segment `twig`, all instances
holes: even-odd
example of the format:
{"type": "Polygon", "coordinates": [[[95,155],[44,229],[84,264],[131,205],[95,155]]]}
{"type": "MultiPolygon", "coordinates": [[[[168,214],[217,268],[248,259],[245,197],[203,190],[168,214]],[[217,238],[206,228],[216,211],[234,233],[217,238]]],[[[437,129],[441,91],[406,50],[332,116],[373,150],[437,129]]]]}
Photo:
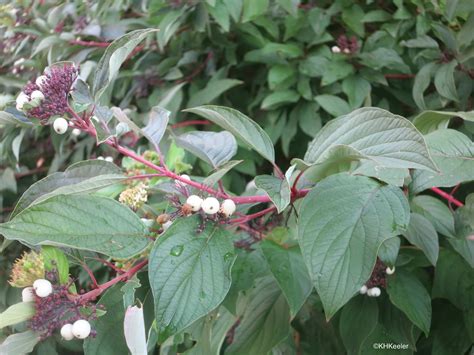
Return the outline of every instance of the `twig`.
{"type": "Polygon", "coordinates": [[[435,193],[449,201],[451,203],[457,206],[457,207],[461,207],[465,205],[451,195],[443,191],[437,187],[432,187],[431,190],[435,193]]]}

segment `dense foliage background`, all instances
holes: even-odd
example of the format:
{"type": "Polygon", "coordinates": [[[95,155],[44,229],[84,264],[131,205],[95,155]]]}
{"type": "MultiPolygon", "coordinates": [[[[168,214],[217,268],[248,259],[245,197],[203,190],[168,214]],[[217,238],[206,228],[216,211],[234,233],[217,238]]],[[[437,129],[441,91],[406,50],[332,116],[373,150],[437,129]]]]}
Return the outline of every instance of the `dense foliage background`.
{"type": "MultiPolygon", "coordinates": [[[[389,175],[359,172],[404,188],[410,200],[412,219],[402,240],[379,257],[388,265],[396,265],[399,282],[393,282],[391,291],[375,299],[357,295],[327,323],[319,295],[305,286],[307,275],[297,280],[294,268],[303,267],[300,251],[290,248],[296,236],[293,207],[281,215],[249,225],[270,238],[258,244],[242,230],[235,236],[245,241],[232,268],[233,284],[220,308],[167,340],[158,350],[158,335],[150,331],[149,351],[162,354],[206,353],[206,349],[229,349],[229,353],[256,354],[305,354],[384,353],[372,343],[409,344],[406,353],[459,354],[471,352],[474,339],[474,247],[473,242],[474,200],[472,196],[474,115],[472,97],[474,70],[474,4],[471,0],[447,1],[388,1],[208,0],[136,1],[16,1],[0,4],[0,140],[0,204],[3,222],[8,220],[19,198],[35,181],[85,159],[111,156],[116,164],[127,170],[141,169],[106,145],[97,146],[95,138],[84,134],[56,135],[51,126],[34,124],[15,109],[15,98],[26,83],[41,74],[47,65],[68,60],[80,65],[80,78],[92,86],[100,59],[112,41],[136,29],[159,28],[140,40],[100,99],[100,105],[120,107],[139,126],[145,125],[151,107],[160,106],[170,111],[170,127],[161,143],[174,172],[206,177],[214,167],[183,150],[175,136],[193,129],[218,131],[217,125],[182,109],[211,104],[232,107],[250,117],[264,129],[275,146],[276,165],[286,172],[294,158],[303,158],[310,142],[329,121],[366,105],[382,108],[411,120],[422,134],[443,177],[415,177],[415,183],[401,171],[389,175]],[[466,204],[458,208],[429,190],[437,186],[466,204]],[[292,282],[300,283],[302,295],[292,282]]],[[[235,194],[250,193],[248,184],[257,175],[273,173],[272,164],[240,144],[234,160],[243,160],[222,178],[225,188],[235,194]]],[[[115,334],[123,334],[122,320],[113,310],[97,320],[97,338],[85,344],[85,354],[127,354],[125,340],[115,334]]],[[[108,308],[123,307],[122,296],[140,299],[145,308],[147,332],[153,320],[153,306],[147,277],[140,273],[129,288],[112,287],[101,300],[108,308]]],[[[90,290],[85,263],[101,284],[112,277],[113,272],[85,252],[66,249],[71,269],[79,287],[90,290]]],[[[7,286],[11,265],[26,247],[5,240],[0,258],[0,306],[2,310],[19,301],[19,290],[7,286]]],[[[58,338],[49,338],[34,349],[39,355],[83,351],[80,341],[66,343],[58,338]]],[[[168,205],[163,190],[158,188],[149,196],[149,203],[139,211],[140,217],[154,217],[168,205]]],[[[335,172],[349,170],[338,163],[301,180],[307,185],[335,172]]],[[[120,140],[141,153],[150,148],[148,141],[126,133],[120,140]]],[[[115,198],[126,188],[122,183],[100,192],[115,198]]],[[[15,331],[24,330],[24,325],[0,329],[0,340],[15,331]]],[[[346,195],[357,194],[357,185],[345,191],[346,195]]],[[[315,208],[315,203],[305,202],[307,210],[315,208]]],[[[259,207],[249,207],[255,213],[259,207]]]]}

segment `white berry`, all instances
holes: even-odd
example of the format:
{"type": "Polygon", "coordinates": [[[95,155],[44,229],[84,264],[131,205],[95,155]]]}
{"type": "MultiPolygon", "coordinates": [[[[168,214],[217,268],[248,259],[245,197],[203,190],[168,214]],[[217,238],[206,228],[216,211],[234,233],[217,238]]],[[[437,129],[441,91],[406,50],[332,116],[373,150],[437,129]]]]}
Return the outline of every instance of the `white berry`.
{"type": "Polygon", "coordinates": [[[41,76],[39,76],[35,81],[36,85],[40,88],[42,88],[43,84],[45,84],[45,83],[47,79],[47,77],[43,75],[41,76]]]}
{"type": "Polygon", "coordinates": [[[172,221],[168,221],[164,223],[163,222],[162,227],[163,231],[165,231],[172,225],[172,221]]]}
{"type": "Polygon", "coordinates": [[[99,156],[98,155],[97,160],[104,160],[104,157],[103,156],[99,156]]]}
{"type": "Polygon", "coordinates": [[[80,135],[81,134],[81,130],[77,128],[74,128],[71,133],[72,133],[72,135],[76,137],[80,135]]]}
{"type": "Polygon", "coordinates": [[[220,208],[220,212],[226,217],[228,217],[232,215],[235,211],[236,209],[236,205],[234,201],[230,199],[227,199],[223,201],[220,208]]]}
{"type": "Polygon", "coordinates": [[[32,100],[36,100],[41,101],[45,99],[44,95],[41,91],[37,90],[33,91],[30,96],[32,100]]]}
{"type": "Polygon", "coordinates": [[[348,48],[346,48],[342,51],[346,54],[350,54],[351,52],[352,51],[348,48]]]}
{"type": "Polygon", "coordinates": [[[333,46],[331,49],[332,52],[335,53],[340,53],[341,51],[341,49],[337,46],[333,46]]]}
{"type": "Polygon", "coordinates": [[[207,214],[214,214],[218,212],[220,207],[219,201],[216,198],[212,197],[207,197],[202,203],[201,207],[203,211],[207,214]]]}
{"type": "Polygon", "coordinates": [[[395,266],[391,267],[393,268],[387,267],[386,269],[386,273],[387,275],[391,275],[394,274],[395,270],[395,266]]]}
{"type": "Polygon", "coordinates": [[[84,339],[88,337],[91,331],[91,327],[89,322],[86,320],[80,319],[75,322],[72,326],[72,332],[75,337],[79,339],[84,339]]]}
{"type": "Polygon", "coordinates": [[[67,341],[74,339],[73,329],[73,325],[68,323],[68,324],[63,325],[60,331],[60,333],[63,339],[67,341]]]}
{"type": "Polygon", "coordinates": [[[23,92],[21,92],[16,99],[16,108],[20,111],[23,109],[24,105],[30,101],[29,97],[23,92]]]}
{"type": "Polygon", "coordinates": [[[203,199],[196,195],[192,195],[188,197],[186,201],[186,204],[190,205],[193,212],[195,212],[199,211],[203,202],[203,199]]]}
{"type": "Polygon", "coordinates": [[[43,279],[38,279],[33,283],[33,287],[37,296],[43,298],[47,297],[53,292],[53,288],[51,282],[47,280],[43,279]]]}
{"type": "Polygon", "coordinates": [[[33,287],[27,287],[22,290],[22,301],[25,302],[32,302],[35,300],[33,290],[34,290],[33,287]]]}
{"type": "Polygon", "coordinates": [[[154,220],[153,219],[141,218],[141,221],[148,227],[152,227],[154,223],[154,220]]]}
{"type": "MultiPolygon", "coordinates": [[[[185,185],[187,184],[181,181],[177,180],[176,180],[176,186],[181,187],[187,186],[185,185]]],[[[191,179],[188,175],[184,174],[179,176],[181,177],[181,178],[185,180],[191,181],[191,179]]]]}
{"type": "Polygon", "coordinates": [[[365,285],[364,285],[360,288],[359,293],[362,294],[366,294],[368,290],[367,286],[365,285]]]}
{"type": "Polygon", "coordinates": [[[67,120],[61,117],[55,120],[53,124],[53,129],[54,127],[55,132],[62,135],[62,134],[66,133],[66,132],[68,128],[68,124],[67,120]]]}
{"type": "Polygon", "coordinates": [[[114,160],[112,156],[107,156],[106,158],[105,156],[105,161],[109,162],[113,162],[114,160]]]}
{"type": "Polygon", "coordinates": [[[368,296],[373,297],[378,297],[381,295],[381,291],[380,288],[376,287],[375,287],[368,289],[367,294],[368,296]]]}

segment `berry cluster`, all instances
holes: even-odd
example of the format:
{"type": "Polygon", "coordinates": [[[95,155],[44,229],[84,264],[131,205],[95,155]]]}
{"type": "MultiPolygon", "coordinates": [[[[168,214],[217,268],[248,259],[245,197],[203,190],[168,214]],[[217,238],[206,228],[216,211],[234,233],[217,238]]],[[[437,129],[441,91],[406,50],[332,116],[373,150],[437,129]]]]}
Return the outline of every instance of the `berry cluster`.
{"type": "Polygon", "coordinates": [[[366,284],[362,286],[360,290],[360,294],[366,294],[370,297],[379,297],[381,294],[381,288],[386,288],[386,279],[387,275],[392,275],[395,271],[395,267],[386,267],[378,258],[370,279],[368,280],[366,284]]]}
{"type": "MultiPolygon", "coordinates": [[[[46,124],[48,119],[53,116],[60,115],[64,115],[68,110],[68,95],[72,90],[74,83],[78,76],[78,68],[72,64],[64,64],[46,68],[43,74],[36,78],[35,82],[31,82],[27,84],[17,98],[16,103],[17,109],[25,112],[28,117],[39,119],[42,124],[46,124]]],[[[58,128],[64,127],[64,121],[59,121],[62,122],[57,124],[58,128]]],[[[65,127],[67,128],[67,121],[65,127]]]]}
{"type": "Polygon", "coordinates": [[[186,203],[191,208],[192,212],[197,212],[201,210],[208,215],[214,215],[220,213],[223,217],[227,218],[231,216],[235,212],[236,208],[234,201],[230,199],[225,199],[221,205],[216,198],[212,197],[208,197],[204,199],[196,195],[192,195],[187,198],[186,203]]]}
{"type": "MultiPolygon", "coordinates": [[[[95,335],[95,331],[91,330],[90,319],[96,319],[96,314],[97,308],[95,305],[78,301],[69,294],[68,285],[53,285],[48,279],[38,279],[34,282],[32,287],[27,287],[22,290],[22,302],[35,302],[35,314],[29,321],[28,325],[30,329],[39,333],[41,338],[44,339],[52,335],[55,331],[59,329],[62,336],[65,340],[72,340],[73,338],[84,339],[90,335],[95,335]],[[88,315],[85,315],[86,311],[88,315]]],[[[54,275],[48,275],[54,279],[54,275]]]]}
{"type": "Polygon", "coordinates": [[[338,37],[337,41],[337,45],[333,46],[330,50],[334,53],[338,53],[351,54],[358,52],[359,46],[357,39],[353,35],[349,40],[348,36],[342,35],[338,37]]]}

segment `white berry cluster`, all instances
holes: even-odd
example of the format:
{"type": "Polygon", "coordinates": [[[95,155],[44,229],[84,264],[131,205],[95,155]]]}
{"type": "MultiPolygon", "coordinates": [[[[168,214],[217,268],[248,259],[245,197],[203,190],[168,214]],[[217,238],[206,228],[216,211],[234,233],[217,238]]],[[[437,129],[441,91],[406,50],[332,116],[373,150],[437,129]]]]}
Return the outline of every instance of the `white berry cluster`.
{"type": "MultiPolygon", "coordinates": [[[[341,49],[339,46],[333,46],[332,48],[331,46],[331,51],[336,54],[341,53],[341,49]]],[[[346,54],[350,54],[351,52],[349,48],[345,48],[342,52],[346,54]]]]}
{"type": "Polygon", "coordinates": [[[45,98],[45,97],[42,91],[38,90],[35,90],[29,95],[22,91],[18,96],[16,99],[16,106],[17,110],[22,111],[39,106],[41,103],[45,98]]]}
{"type": "Polygon", "coordinates": [[[369,288],[365,285],[363,285],[360,290],[360,294],[367,294],[367,296],[372,297],[378,297],[381,295],[381,291],[379,287],[375,287],[369,288]]]}
{"type": "Polygon", "coordinates": [[[91,331],[91,326],[88,321],[83,319],[79,319],[72,324],[68,323],[62,326],[60,332],[63,339],[69,341],[75,338],[80,339],[85,339],[90,335],[91,331]]]}
{"type": "Polygon", "coordinates": [[[218,200],[214,197],[208,197],[204,199],[196,195],[192,195],[187,198],[186,202],[191,208],[193,212],[197,212],[200,210],[209,215],[213,215],[219,212],[225,217],[229,217],[235,212],[236,208],[234,201],[230,199],[226,199],[220,204],[218,200]]]}
{"type": "Polygon", "coordinates": [[[53,291],[53,287],[50,281],[43,279],[38,279],[33,282],[33,287],[27,287],[22,290],[22,302],[31,302],[35,300],[34,294],[38,297],[43,298],[48,297],[53,291]]]}

